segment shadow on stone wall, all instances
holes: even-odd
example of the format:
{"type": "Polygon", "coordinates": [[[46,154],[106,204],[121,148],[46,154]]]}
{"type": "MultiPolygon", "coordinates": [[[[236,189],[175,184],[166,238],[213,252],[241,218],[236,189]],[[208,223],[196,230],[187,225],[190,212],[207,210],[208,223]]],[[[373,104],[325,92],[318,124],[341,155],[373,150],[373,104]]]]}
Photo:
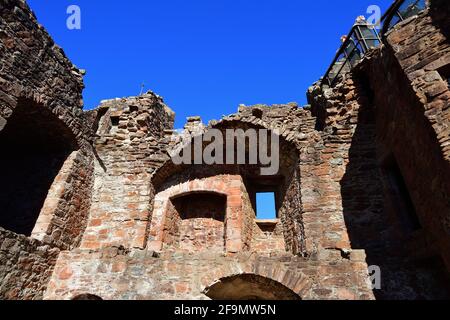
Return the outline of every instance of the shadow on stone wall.
{"type": "MultiPolygon", "coordinates": [[[[376,130],[373,112],[373,108],[366,103],[363,103],[360,108],[358,116],[358,124],[356,128],[349,151],[349,162],[346,168],[346,172],[341,182],[341,193],[343,205],[343,212],[351,243],[353,249],[366,249],[367,261],[368,265],[377,265],[381,267],[382,261],[380,253],[385,252],[385,248],[377,241],[384,228],[388,223],[383,215],[382,186],[376,160],[376,130]]],[[[374,293],[377,299],[381,298],[380,294],[375,291],[374,293]]]]}
{"type": "Polygon", "coordinates": [[[430,15],[432,19],[433,24],[440,29],[442,33],[446,36],[447,40],[450,39],[450,21],[449,16],[450,12],[450,8],[448,4],[448,0],[432,0],[430,7],[430,15]]]}
{"type": "Polygon", "coordinates": [[[0,179],[0,226],[16,233],[30,236],[38,218],[51,185],[68,156],[73,150],[78,149],[75,138],[71,132],[60,119],[42,105],[37,104],[30,100],[21,99],[19,103],[4,129],[0,133],[0,144],[2,149],[0,179]]]}
{"type": "Polygon", "coordinates": [[[357,124],[349,152],[349,162],[346,168],[346,172],[341,182],[341,191],[344,217],[353,249],[362,249],[366,251],[368,265],[381,267],[381,290],[374,290],[375,298],[381,300],[388,300],[405,299],[409,300],[424,299],[449,299],[449,291],[445,284],[448,280],[442,260],[437,256],[432,254],[428,256],[419,258],[414,256],[413,242],[406,243],[413,237],[404,234],[395,212],[389,208],[389,195],[386,189],[386,177],[381,169],[377,154],[380,150],[378,145],[374,103],[368,80],[363,77],[356,81],[356,93],[360,99],[360,105],[357,124]]]}

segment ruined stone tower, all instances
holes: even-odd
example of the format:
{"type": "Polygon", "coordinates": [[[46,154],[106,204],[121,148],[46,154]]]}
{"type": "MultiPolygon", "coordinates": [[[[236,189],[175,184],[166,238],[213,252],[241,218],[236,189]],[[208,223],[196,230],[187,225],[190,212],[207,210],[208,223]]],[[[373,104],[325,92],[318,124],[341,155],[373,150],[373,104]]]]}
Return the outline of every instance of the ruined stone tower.
{"type": "Polygon", "coordinates": [[[74,67],[36,19],[24,0],[0,0],[0,299],[75,299],[88,296],[106,299],[352,299],[450,299],[450,89],[450,8],[446,0],[421,1],[412,9],[410,0],[397,1],[384,18],[385,26],[378,39],[365,38],[366,49],[347,51],[350,41],[362,42],[351,34],[324,78],[308,90],[309,105],[300,108],[297,104],[241,106],[237,113],[206,124],[198,117],[189,118],[182,134],[173,130],[175,113],[152,91],[140,96],[105,101],[95,110],[83,111],[82,93],[83,85],[82,72],[74,67]],[[168,153],[179,146],[183,137],[205,136],[214,129],[268,130],[279,135],[279,172],[269,176],[260,174],[261,164],[175,164],[168,153]],[[272,220],[257,220],[255,195],[260,192],[274,192],[278,217],[272,220]],[[378,286],[373,286],[372,272],[379,273],[378,286]],[[395,12],[407,12],[400,19],[395,12]]]}

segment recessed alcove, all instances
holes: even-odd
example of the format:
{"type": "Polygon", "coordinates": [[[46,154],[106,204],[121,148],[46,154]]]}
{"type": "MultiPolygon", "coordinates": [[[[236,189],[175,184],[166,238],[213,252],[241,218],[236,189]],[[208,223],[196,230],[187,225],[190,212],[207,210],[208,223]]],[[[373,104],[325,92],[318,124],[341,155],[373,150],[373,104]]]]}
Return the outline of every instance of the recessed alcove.
{"type": "Polygon", "coordinates": [[[69,128],[55,115],[45,107],[27,100],[22,100],[15,109],[13,114],[8,120],[6,126],[0,133],[0,146],[1,150],[0,167],[0,224],[3,228],[16,233],[30,236],[35,225],[52,183],[71,152],[77,149],[77,143],[69,128]]]}

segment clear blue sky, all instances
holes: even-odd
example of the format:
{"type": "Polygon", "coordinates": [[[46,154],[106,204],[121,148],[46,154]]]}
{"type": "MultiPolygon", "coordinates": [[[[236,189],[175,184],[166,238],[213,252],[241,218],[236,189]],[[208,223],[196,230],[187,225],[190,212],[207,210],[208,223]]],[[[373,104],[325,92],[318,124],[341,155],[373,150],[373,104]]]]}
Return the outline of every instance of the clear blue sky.
{"type": "Polygon", "coordinates": [[[38,18],[76,66],[86,70],[84,98],[86,110],[94,108],[104,99],[135,95],[139,94],[141,83],[165,98],[166,103],[177,113],[177,127],[182,127],[187,116],[200,114],[205,122],[235,112],[239,104],[273,103],[285,103],[295,101],[305,105],[307,88],[324,74],[340,44],[339,37],[348,32],[356,16],[365,14],[368,6],[376,3],[385,11],[393,0],[317,0],[313,1],[285,0],[138,0],[119,1],[94,0],[27,0],[38,18]],[[75,31],[66,29],[66,8],[72,4],[80,6],[82,15],[82,30],[75,31]]]}
{"type": "Polygon", "coordinates": [[[256,203],[257,207],[256,210],[257,218],[260,219],[275,219],[277,218],[276,209],[275,194],[273,193],[257,193],[256,196],[256,203]]]}

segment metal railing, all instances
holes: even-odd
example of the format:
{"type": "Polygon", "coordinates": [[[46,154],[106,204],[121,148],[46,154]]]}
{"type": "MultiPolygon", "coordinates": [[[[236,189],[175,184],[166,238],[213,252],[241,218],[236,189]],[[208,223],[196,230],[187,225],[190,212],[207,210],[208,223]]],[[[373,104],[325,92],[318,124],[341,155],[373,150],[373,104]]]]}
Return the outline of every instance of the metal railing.
{"type": "Polygon", "coordinates": [[[370,24],[362,18],[358,18],[357,22],[353,26],[338,52],[332,63],[326,73],[322,81],[322,85],[334,86],[340,75],[347,73],[352,70],[353,67],[360,62],[367,52],[372,48],[378,47],[381,43],[384,35],[398,23],[418,14],[427,8],[428,0],[396,0],[394,3],[383,16],[380,22],[382,33],[378,34],[376,26],[370,24]]]}
{"type": "Polygon", "coordinates": [[[333,62],[325,74],[322,84],[326,84],[332,87],[341,74],[349,72],[364,56],[370,49],[378,46],[381,42],[381,38],[375,28],[364,20],[356,23],[352,28],[348,36],[347,35],[333,62]]]}
{"type": "Polygon", "coordinates": [[[429,1],[425,0],[397,0],[387,11],[383,16],[381,20],[383,25],[382,32],[383,35],[399,23],[409,18],[417,15],[426,9],[429,1]]]}

